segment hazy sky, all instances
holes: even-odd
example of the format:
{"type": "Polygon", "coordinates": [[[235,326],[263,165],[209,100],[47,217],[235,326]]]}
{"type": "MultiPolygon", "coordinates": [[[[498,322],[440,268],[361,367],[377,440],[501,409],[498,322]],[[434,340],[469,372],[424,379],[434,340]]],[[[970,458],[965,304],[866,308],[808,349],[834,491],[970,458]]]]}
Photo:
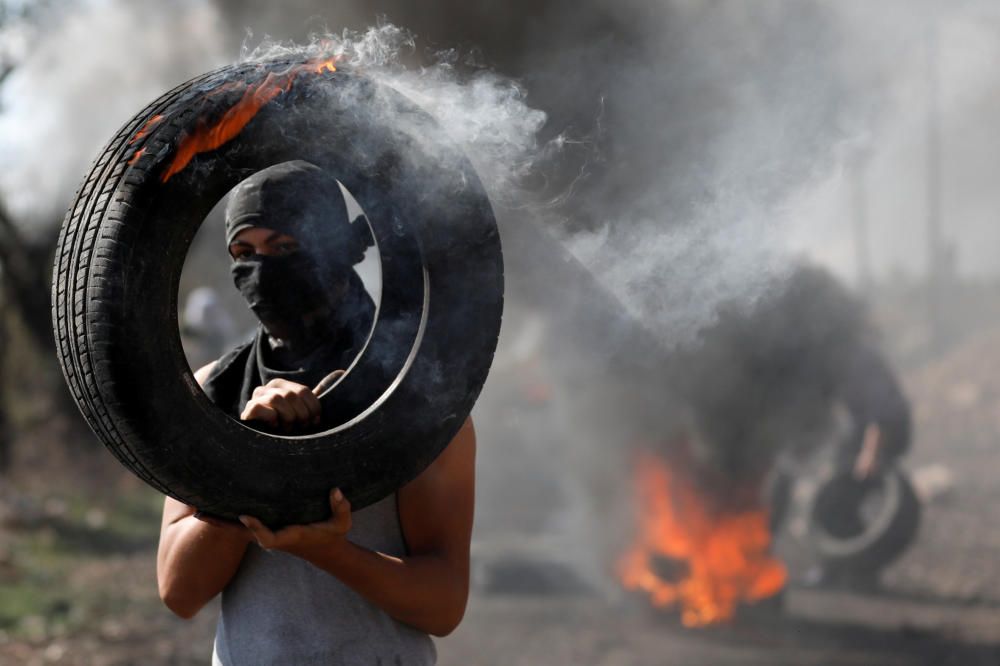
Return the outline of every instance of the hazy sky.
{"type": "Polygon", "coordinates": [[[868,136],[857,136],[857,145],[844,144],[845,158],[833,174],[799,191],[787,204],[791,217],[798,218],[788,244],[854,277],[857,269],[852,217],[854,181],[848,170],[859,167],[866,199],[872,267],[876,275],[897,271],[912,273],[924,270],[927,256],[928,176],[928,112],[931,96],[928,62],[937,67],[941,162],[940,166],[941,222],[945,237],[956,245],[960,273],[979,276],[1000,274],[1000,188],[996,182],[1000,169],[1000,67],[1000,14],[969,8],[933,22],[934,58],[929,58],[931,38],[911,40],[893,56],[888,77],[880,83],[888,93],[889,107],[868,136]],[[858,167],[851,166],[850,156],[856,149],[867,153],[867,161],[858,167]]]}

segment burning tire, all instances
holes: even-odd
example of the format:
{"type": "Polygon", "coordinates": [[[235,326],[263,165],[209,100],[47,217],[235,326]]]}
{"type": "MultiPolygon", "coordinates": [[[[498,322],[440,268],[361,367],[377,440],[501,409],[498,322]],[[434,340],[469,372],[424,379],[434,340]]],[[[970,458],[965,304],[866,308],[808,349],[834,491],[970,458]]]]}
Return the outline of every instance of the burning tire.
{"type": "Polygon", "coordinates": [[[254,513],[271,525],[316,521],[328,515],[327,491],[339,485],[357,510],[381,498],[419,474],[447,445],[473,407],[492,361],[502,313],[503,269],[497,228],[488,198],[470,163],[430,116],[393,89],[324,61],[301,58],[225,67],[189,81],[156,100],[124,126],[95,161],[65,219],[58,244],[52,292],[54,325],[60,362],[74,399],[99,438],[124,465],[157,490],[220,517],[254,513]],[[291,437],[258,432],[226,416],[200,391],[183,356],[177,322],[177,288],[186,251],[204,216],[234,185],[265,166],[293,159],[312,161],[339,178],[365,210],[381,255],[383,289],[378,317],[368,346],[329,399],[341,425],[318,435],[291,437]]]}
{"type": "Polygon", "coordinates": [[[913,541],[919,528],[921,512],[920,503],[908,479],[902,471],[892,467],[872,480],[859,481],[853,477],[850,471],[840,471],[826,479],[814,496],[807,510],[809,519],[811,543],[815,553],[829,569],[842,571],[875,572],[896,559],[913,541]],[[864,501],[876,494],[879,500],[874,510],[865,512],[864,501]]]}

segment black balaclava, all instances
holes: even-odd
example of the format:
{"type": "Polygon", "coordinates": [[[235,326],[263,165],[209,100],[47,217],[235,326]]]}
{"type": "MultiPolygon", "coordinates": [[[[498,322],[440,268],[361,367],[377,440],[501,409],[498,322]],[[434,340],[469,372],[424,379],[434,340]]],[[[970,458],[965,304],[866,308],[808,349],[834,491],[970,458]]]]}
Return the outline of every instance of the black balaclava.
{"type": "Polygon", "coordinates": [[[363,259],[365,251],[373,242],[364,222],[351,223],[338,182],[318,167],[308,162],[297,160],[274,165],[256,173],[237,185],[232,192],[226,210],[225,222],[227,246],[247,227],[262,227],[290,235],[298,241],[300,250],[280,257],[255,255],[232,262],[231,270],[235,284],[271,338],[299,353],[306,352],[333,329],[340,327],[351,314],[340,309],[350,284],[358,281],[352,267],[363,259]]]}

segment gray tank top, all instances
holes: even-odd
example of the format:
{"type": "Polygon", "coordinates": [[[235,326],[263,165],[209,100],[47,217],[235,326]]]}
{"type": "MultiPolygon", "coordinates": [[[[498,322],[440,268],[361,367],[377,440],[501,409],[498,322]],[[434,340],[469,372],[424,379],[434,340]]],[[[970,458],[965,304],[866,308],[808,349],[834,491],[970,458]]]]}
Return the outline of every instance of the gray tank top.
{"type": "MultiPolygon", "coordinates": [[[[436,648],[428,635],[397,621],[343,584],[332,575],[293,555],[276,551],[266,552],[252,543],[247,549],[239,569],[223,592],[221,610],[214,643],[213,666],[329,665],[344,666],[424,666],[436,663],[436,648]]],[[[395,556],[405,555],[405,546],[396,508],[396,496],[392,495],[379,502],[354,513],[348,538],[358,545],[395,556]]]]}

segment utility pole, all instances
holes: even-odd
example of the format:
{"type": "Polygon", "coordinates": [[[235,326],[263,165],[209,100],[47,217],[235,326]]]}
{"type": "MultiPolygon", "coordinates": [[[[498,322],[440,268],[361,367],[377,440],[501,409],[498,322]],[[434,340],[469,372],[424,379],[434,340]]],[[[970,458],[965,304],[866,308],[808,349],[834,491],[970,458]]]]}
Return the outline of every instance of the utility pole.
{"type": "Polygon", "coordinates": [[[928,25],[926,48],[927,114],[926,126],[927,156],[927,180],[926,185],[927,199],[926,222],[927,254],[927,295],[929,340],[931,353],[939,353],[944,346],[947,328],[944,311],[945,267],[947,256],[941,222],[941,158],[940,82],[938,68],[939,50],[936,26],[933,22],[928,25]]]}

